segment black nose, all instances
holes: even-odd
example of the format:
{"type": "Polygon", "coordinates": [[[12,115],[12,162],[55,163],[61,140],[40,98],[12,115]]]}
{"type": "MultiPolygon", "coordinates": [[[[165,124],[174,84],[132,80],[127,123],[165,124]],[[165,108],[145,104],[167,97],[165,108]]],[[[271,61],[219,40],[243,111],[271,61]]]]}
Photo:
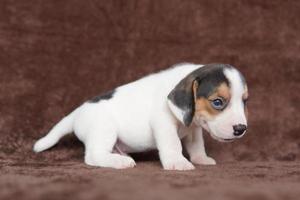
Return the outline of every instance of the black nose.
{"type": "Polygon", "coordinates": [[[239,125],[234,125],[233,127],[234,133],[232,133],[236,136],[239,136],[243,134],[247,128],[247,126],[242,124],[237,124],[239,125]]]}

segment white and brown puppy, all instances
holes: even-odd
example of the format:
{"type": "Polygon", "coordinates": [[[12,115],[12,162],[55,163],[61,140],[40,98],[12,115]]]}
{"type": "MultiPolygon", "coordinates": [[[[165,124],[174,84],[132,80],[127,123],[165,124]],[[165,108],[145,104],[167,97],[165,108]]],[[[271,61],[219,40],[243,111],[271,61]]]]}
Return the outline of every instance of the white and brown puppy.
{"type": "Polygon", "coordinates": [[[153,149],[158,149],[161,162],[164,169],[171,170],[189,170],[194,169],[193,164],[215,164],[215,160],[206,155],[202,133],[203,128],[209,132],[212,137],[220,141],[231,141],[244,135],[247,127],[247,115],[246,102],[248,95],[246,83],[242,75],[232,66],[225,64],[196,65],[196,64],[179,64],[165,71],[150,75],[128,84],[119,87],[114,90],[86,102],[59,122],[46,136],[37,141],[33,148],[36,153],[45,150],[56,144],[60,138],[69,133],[73,132],[85,144],[85,163],[94,166],[117,168],[126,168],[135,166],[135,162],[127,153],[147,151],[153,149]],[[190,157],[191,163],[182,155],[182,143],[185,147],[190,157]]]}

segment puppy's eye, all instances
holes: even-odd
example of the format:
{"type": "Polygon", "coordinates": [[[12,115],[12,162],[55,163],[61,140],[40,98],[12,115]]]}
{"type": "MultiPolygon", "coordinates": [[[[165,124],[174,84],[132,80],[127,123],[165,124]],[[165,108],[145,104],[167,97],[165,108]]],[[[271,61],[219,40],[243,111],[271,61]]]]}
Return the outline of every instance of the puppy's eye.
{"type": "Polygon", "coordinates": [[[211,100],[211,103],[212,107],[216,109],[217,110],[221,110],[225,107],[225,103],[223,99],[221,98],[217,98],[213,100],[211,100]]]}

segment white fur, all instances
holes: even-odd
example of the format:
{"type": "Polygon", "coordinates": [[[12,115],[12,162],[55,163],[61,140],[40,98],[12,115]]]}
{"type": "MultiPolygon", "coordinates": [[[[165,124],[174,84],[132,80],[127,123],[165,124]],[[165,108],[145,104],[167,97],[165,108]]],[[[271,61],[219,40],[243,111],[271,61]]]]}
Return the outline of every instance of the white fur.
{"type": "Polygon", "coordinates": [[[182,64],[167,70],[147,76],[134,82],[116,88],[113,98],[95,103],[86,102],[61,121],[50,131],[48,135],[37,141],[34,147],[34,152],[40,152],[53,146],[62,136],[73,131],[78,138],[85,144],[85,163],[93,166],[110,167],[119,169],[136,166],[134,160],[127,155],[123,155],[113,152],[115,145],[119,145],[124,153],[140,152],[158,148],[160,159],[164,169],[171,170],[189,170],[194,169],[193,164],[188,161],[182,154],[182,148],[180,140],[185,137],[185,144],[192,161],[196,164],[215,164],[214,160],[206,155],[204,145],[201,126],[213,132],[213,137],[228,138],[232,138],[232,135],[226,135],[225,132],[231,133],[230,126],[234,123],[239,123],[240,118],[244,122],[245,118],[241,109],[241,89],[237,80],[238,78],[234,70],[226,72],[226,76],[234,86],[232,89],[233,99],[229,109],[227,109],[214,120],[208,122],[198,121],[194,123],[189,127],[185,127],[178,120],[181,116],[181,111],[167,102],[167,97],[170,92],[183,78],[196,69],[202,66],[193,64],[182,64]],[[224,126],[222,121],[226,121],[224,126]]]}

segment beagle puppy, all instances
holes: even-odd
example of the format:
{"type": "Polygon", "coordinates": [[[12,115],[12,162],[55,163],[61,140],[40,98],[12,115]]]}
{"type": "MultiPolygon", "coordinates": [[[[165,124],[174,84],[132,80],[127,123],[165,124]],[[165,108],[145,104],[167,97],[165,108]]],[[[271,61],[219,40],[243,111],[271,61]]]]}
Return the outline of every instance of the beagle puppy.
{"type": "Polygon", "coordinates": [[[78,139],[85,144],[85,161],[87,165],[120,169],[134,167],[136,162],[127,154],[134,152],[141,152],[153,149],[158,149],[160,160],[164,170],[194,170],[194,164],[215,165],[215,160],[206,155],[203,138],[203,129],[210,133],[213,138],[221,142],[232,141],[243,136],[247,128],[247,113],[246,102],[248,98],[248,89],[244,78],[239,71],[229,64],[214,64],[202,65],[183,63],[158,73],[152,74],[91,99],[80,106],[54,126],[48,134],[36,142],[33,148],[35,152],[40,152],[49,148],[56,144],[60,138],[69,133],[74,132],[78,139]],[[186,148],[190,161],[183,156],[182,152],[183,146],[186,148]]]}

